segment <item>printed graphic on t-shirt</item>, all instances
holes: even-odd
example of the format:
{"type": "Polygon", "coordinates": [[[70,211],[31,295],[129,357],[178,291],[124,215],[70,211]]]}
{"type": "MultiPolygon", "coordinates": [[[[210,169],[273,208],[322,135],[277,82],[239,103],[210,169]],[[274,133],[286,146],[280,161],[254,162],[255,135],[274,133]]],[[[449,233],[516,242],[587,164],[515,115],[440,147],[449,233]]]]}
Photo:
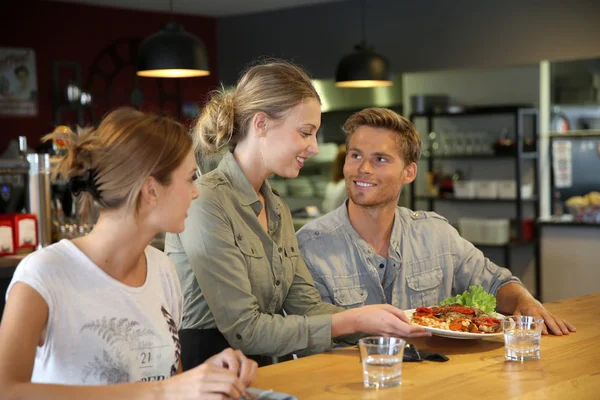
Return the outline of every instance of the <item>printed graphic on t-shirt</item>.
{"type": "Polygon", "coordinates": [[[177,374],[178,367],[181,354],[181,346],[175,321],[172,318],[170,314],[165,308],[166,307],[161,307],[161,310],[167,322],[171,336],[175,346],[175,362],[171,369],[171,377],[177,374]]]}
{"type": "Polygon", "coordinates": [[[141,375],[141,381],[155,381],[169,378],[162,369],[165,362],[173,359],[173,343],[163,341],[165,337],[158,334],[153,330],[142,326],[139,322],[124,318],[112,318],[104,317],[84,324],[80,330],[80,334],[93,334],[107,344],[102,353],[94,355],[93,360],[87,363],[82,369],[83,377],[83,382],[104,382],[108,384],[113,384],[125,382],[129,382],[141,375]],[[129,374],[133,371],[139,371],[139,375],[133,377],[129,374]]]}

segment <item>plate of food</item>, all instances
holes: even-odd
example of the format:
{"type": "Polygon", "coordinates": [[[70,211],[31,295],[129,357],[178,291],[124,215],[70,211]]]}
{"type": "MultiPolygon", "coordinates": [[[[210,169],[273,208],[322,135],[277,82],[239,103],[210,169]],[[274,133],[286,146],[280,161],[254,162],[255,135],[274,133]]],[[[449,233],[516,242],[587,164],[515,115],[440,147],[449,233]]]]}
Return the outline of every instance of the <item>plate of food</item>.
{"type": "Polygon", "coordinates": [[[446,299],[437,306],[421,307],[404,312],[412,324],[423,326],[425,330],[437,336],[459,339],[481,339],[487,337],[503,336],[502,323],[503,316],[495,312],[496,300],[494,296],[488,293],[480,286],[471,286],[469,290],[460,295],[446,299]]]}

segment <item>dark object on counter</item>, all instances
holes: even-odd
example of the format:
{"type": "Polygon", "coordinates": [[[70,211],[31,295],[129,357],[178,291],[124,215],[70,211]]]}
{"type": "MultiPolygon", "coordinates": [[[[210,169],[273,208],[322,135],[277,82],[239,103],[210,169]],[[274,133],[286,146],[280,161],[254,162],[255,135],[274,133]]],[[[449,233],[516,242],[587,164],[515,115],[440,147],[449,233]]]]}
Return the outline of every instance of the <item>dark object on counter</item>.
{"type": "Polygon", "coordinates": [[[25,207],[25,202],[27,179],[29,168],[29,164],[27,161],[18,159],[0,159],[0,214],[15,213],[21,212],[25,207]]]}
{"type": "Polygon", "coordinates": [[[448,357],[442,354],[428,351],[426,350],[419,350],[412,344],[406,344],[403,359],[403,361],[408,362],[428,361],[443,362],[450,360],[448,357]]]}
{"type": "Polygon", "coordinates": [[[521,240],[526,241],[530,241],[534,240],[535,236],[535,220],[533,219],[525,219],[521,221],[521,240]]]}
{"type": "Polygon", "coordinates": [[[448,107],[449,103],[449,97],[446,95],[412,95],[411,98],[411,109],[413,113],[426,113],[439,112],[446,111],[448,107]]]}
{"type": "MultiPolygon", "coordinates": [[[[517,151],[516,142],[512,140],[508,139],[503,139],[496,142],[493,147],[495,155],[516,155],[517,151]]],[[[524,139],[523,144],[523,152],[536,152],[536,147],[535,142],[531,139],[524,139]]]]}

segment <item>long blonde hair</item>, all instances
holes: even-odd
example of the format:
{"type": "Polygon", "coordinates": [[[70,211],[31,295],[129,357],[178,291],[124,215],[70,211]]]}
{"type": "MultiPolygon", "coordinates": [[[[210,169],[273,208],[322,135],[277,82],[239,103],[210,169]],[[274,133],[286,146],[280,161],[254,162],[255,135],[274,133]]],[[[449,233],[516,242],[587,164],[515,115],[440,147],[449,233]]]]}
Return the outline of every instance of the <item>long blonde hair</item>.
{"type": "Polygon", "coordinates": [[[316,98],[320,103],[320,98],[307,73],[297,66],[289,62],[280,60],[273,60],[251,66],[241,77],[235,88],[218,90],[211,93],[209,100],[195,124],[193,130],[194,148],[204,154],[210,154],[217,153],[227,145],[231,151],[247,134],[249,125],[254,115],[259,112],[265,113],[269,119],[276,120],[282,119],[287,111],[308,98],[316,98]]]}
{"type": "Polygon", "coordinates": [[[160,184],[167,185],[171,182],[171,174],[183,161],[192,147],[192,140],[183,125],[169,118],[145,113],[129,108],[122,108],[111,112],[103,119],[97,129],[87,128],[79,136],[71,132],[57,132],[45,136],[42,140],[60,139],[66,142],[68,151],[57,165],[54,174],[66,180],[83,179],[90,174],[93,181],[94,190],[81,191],[81,210],[83,214],[89,213],[94,202],[100,210],[120,208],[124,205],[138,210],[140,191],[146,178],[152,175],[160,184]]]}

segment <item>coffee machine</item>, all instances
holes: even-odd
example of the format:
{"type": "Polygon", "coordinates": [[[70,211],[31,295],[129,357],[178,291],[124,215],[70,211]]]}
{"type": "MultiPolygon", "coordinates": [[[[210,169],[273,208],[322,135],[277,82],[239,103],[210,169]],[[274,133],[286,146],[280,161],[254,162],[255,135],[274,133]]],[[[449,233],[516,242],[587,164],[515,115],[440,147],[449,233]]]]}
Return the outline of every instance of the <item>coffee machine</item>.
{"type": "Polygon", "coordinates": [[[29,169],[29,164],[26,160],[20,159],[0,159],[0,214],[7,214],[23,212],[26,208],[26,198],[29,169]]]}

